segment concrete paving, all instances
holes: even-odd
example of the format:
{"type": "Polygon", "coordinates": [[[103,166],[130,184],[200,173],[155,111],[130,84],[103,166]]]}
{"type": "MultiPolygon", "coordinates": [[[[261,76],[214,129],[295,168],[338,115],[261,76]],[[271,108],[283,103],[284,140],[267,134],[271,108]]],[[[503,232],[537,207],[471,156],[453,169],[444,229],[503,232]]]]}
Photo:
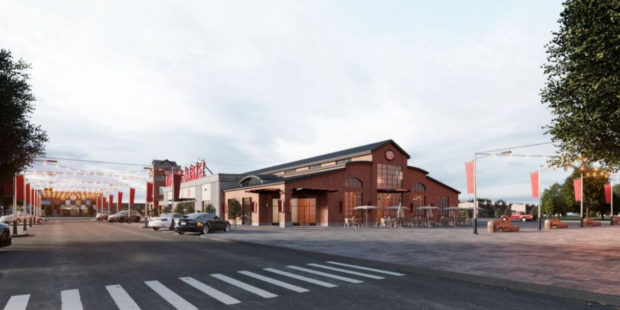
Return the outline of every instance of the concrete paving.
{"type": "Polygon", "coordinates": [[[352,257],[460,273],[518,281],[620,296],[620,226],[605,226],[590,228],[579,228],[577,222],[569,223],[569,229],[538,231],[536,223],[514,223],[521,226],[521,232],[511,233],[486,233],[486,221],[481,221],[478,236],[472,233],[471,227],[447,228],[362,229],[335,227],[294,227],[286,230],[273,226],[252,227],[240,226],[231,233],[214,235],[214,237],[352,257]]]}

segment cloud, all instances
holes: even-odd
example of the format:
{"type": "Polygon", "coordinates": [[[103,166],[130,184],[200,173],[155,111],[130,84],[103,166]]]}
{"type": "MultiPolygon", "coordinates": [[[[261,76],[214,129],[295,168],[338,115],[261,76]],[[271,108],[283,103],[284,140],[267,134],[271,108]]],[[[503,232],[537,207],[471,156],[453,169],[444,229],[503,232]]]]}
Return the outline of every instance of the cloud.
{"type": "MultiPolygon", "coordinates": [[[[428,170],[433,177],[464,191],[464,163],[477,151],[549,140],[540,129],[551,117],[539,101],[538,93],[545,79],[539,67],[545,60],[543,45],[550,40],[561,7],[560,2],[490,2],[464,5],[460,3],[360,2],[293,1],[159,2],[155,4],[145,1],[92,3],[65,1],[50,3],[49,2],[7,3],[0,15],[0,44],[33,64],[32,83],[38,102],[34,120],[50,132],[49,154],[147,163],[154,158],[169,158],[183,164],[202,158],[216,172],[241,172],[391,138],[413,155],[411,164],[428,170]]],[[[525,167],[501,166],[515,175],[492,172],[493,178],[480,180],[490,188],[498,178],[517,185],[538,163],[525,167]]],[[[488,195],[495,199],[509,195],[523,200],[529,195],[528,188],[499,188],[488,195]]]]}

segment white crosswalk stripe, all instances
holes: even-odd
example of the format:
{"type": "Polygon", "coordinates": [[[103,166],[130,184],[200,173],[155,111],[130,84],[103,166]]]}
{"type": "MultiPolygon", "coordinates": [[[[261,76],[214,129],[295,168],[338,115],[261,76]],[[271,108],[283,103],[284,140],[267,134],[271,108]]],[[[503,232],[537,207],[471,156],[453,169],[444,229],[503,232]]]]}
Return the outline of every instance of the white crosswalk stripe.
{"type": "Polygon", "coordinates": [[[287,266],[287,268],[289,268],[305,272],[322,276],[342,281],[356,284],[363,283],[363,281],[347,277],[340,276],[327,273],[315,270],[305,268],[297,266],[287,266]]]}
{"type": "Polygon", "coordinates": [[[339,262],[331,261],[327,261],[327,263],[335,265],[353,268],[361,270],[364,270],[379,273],[396,276],[404,276],[405,274],[389,271],[384,270],[380,269],[372,268],[361,266],[349,264],[339,262]]]}
{"type": "Polygon", "coordinates": [[[197,289],[209,296],[227,305],[237,304],[242,302],[220,291],[197,280],[193,278],[189,277],[181,277],[180,280],[197,289]]]}
{"type": "Polygon", "coordinates": [[[140,308],[124,289],[120,285],[116,284],[114,285],[110,285],[106,286],[106,289],[116,304],[119,310],[139,310],[140,308]]]}
{"type": "Polygon", "coordinates": [[[188,310],[199,309],[193,305],[183,298],[168,288],[158,281],[145,281],[145,284],[148,286],[159,295],[163,298],[170,304],[177,309],[182,310],[188,310]]]}
{"type": "Polygon", "coordinates": [[[65,290],[61,291],[61,309],[64,310],[83,310],[83,308],[81,302],[79,291],[78,289],[73,289],[69,290],[65,290]]]}
{"type": "Polygon", "coordinates": [[[274,273],[291,278],[310,283],[328,288],[329,288],[338,287],[336,286],[338,285],[307,277],[292,273],[287,272],[272,268],[264,268],[264,270],[270,272],[274,273]]]}
{"type": "Polygon", "coordinates": [[[308,292],[309,290],[298,286],[281,281],[273,278],[267,277],[262,275],[247,271],[239,271],[237,272],[253,278],[278,286],[294,291],[300,293],[308,292]]]}
{"type": "Polygon", "coordinates": [[[251,285],[229,277],[222,274],[211,274],[211,276],[225,282],[238,287],[242,289],[255,294],[264,298],[273,298],[279,296],[251,285]]]}
{"type": "Polygon", "coordinates": [[[337,268],[319,264],[311,263],[307,265],[311,266],[340,272],[354,275],[368,278],[380,280],[381,279],[385,279],[384,277],[354,271],[337,268]]]}
{"type": "Polygon", "coordinates": [[[4,310],[22,310],[26,309],[30,296],[30,294],[26,294],[24,295],[19,295],[11,296],[4,308],[4,310]]]}

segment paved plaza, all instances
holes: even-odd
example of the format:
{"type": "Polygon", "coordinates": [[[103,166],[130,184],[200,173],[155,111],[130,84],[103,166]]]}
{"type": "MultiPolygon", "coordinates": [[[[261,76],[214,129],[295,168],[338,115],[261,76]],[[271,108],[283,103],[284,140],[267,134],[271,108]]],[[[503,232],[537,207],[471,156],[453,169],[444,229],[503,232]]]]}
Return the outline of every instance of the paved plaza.
{"type": "Polygon", "coordinates": [[[210,235],[206,238],[221,238],[296,249],[361,258],[425,268],[546,285],[620,296],[620,226],[605,226],[593,228],[579,228],[576,222],[570,223],[568,229],[537,232],[536,223],[519,223],[522,231],[515,233],[486,233],[486,221],[481,221],[478,235],[473,235],[470,227],[460,228],[438,228],[364,229],[333,227],[294,227],[286,230],[275,227],[257,227],[239,226],[230,233],[210,235]]]}

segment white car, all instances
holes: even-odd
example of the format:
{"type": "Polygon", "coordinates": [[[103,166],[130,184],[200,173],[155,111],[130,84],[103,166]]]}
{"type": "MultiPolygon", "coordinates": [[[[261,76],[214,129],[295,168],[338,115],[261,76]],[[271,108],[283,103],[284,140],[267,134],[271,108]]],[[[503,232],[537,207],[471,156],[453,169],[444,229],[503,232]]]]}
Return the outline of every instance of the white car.
{"type": "Polygon", "coordinates": [[[157,217],[153,217],[149,218],[148,227],[152,228],[153,230],[157,230],[161,228],[167,228],[170,230],[174,230],[174,227],[178,225],[179,219],[183,218],[183,214],[178,213],[174,213],[174,217],[169,213],[164,213],[157,217]],[[172,217],[174,220],[173,222],[172,217]]]}
{"type": "MultiPolygon", "coordinates": [[[[9,215],[7,215],[0,217],[0,223],[11,224],[13,221],[13,215],[11,214],[9,215]]],[[[22,215],[20,214],[18,214],[17,221],[19,223],[23,222],[22,221],[22,215]]]]}

